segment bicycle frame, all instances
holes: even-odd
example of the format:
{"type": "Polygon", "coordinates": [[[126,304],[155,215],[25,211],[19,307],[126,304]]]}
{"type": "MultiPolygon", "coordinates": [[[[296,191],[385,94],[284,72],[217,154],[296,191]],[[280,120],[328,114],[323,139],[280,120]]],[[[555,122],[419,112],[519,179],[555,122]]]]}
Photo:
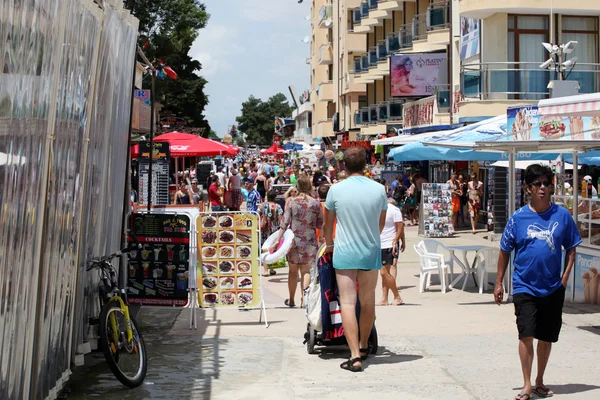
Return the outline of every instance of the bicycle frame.
{"type": "MultiPolygon", "coordinates": [[[[128,307],[120,296],[114,294],[108,301],[117,301],[119,304],[124,316],[126,324],[126,335],[127,343],[130,343],[133,339],[133,332],[131,328],[131,321],[128,307]]],[[[112,330],[114,343],[118,343],[119,340],[116,319],[114,315],[110,315],[110,319],[112,330]]]]}

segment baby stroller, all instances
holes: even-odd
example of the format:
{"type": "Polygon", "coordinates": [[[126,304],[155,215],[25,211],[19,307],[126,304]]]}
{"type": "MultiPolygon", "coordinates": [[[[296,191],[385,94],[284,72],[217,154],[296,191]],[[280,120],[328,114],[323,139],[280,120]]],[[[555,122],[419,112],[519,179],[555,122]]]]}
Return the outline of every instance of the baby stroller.
{"type": "MultiPolygon", "coordinates": [[[[305,292],[306,315],[308,320],[306,332],[304,336],[308,354],[315,354],[315,346],[335,346],[347,344],[341,321],[341,313],[334,269],[332,263],[331,254],[325,254],[325,244],[319,250],[316,263],[311,266],[311,283],[305,292]]],[[[375,325],[373,325],[368,342],[369,354],[376,354],[378,350],[378,338],[375,325]]],[[[360,305],[357,301],[357,319],[360,313],[360,305]]]]}

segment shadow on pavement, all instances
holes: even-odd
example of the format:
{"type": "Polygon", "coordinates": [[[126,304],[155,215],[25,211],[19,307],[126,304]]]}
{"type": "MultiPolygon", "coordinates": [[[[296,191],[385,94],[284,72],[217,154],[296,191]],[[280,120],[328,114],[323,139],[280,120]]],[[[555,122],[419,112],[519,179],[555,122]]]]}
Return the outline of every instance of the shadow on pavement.
{"type": "Polygon", "coordinates": [[[600,335],[600,326],[579,326],[576,328],[583,330],[584,330],[597,335],[600,335]]]}
{"type": "Polygon", "coordinates": [[[569,383],[571,384],[565,384],[561,385],[551,384],[548,385],[551,389],[556,395],[561,394],[572,394],[590,391],[600,388],[600,386],[595,385],[581,384],[569,383]]]}
{"type": "MultiPolygon", "coordinates": [[[[407,354],[398,354],[393,352],[382,346],[379,346],[379,349],[376,355],[369,355],[369,358],[365,362],[365,366],[383,364],[394,364],[413,361],[424,358],[422,357],[424,356],[407,354]]],[[[349,354],[349,350],[347,346],[332,346],[322,348],[318,357],[324,360],[330,360],[337,359],[346,360],[349,354]]]]}
{"type": "Polygon", "coordinates": [[[573,303],[565,303],[563,309],[563,313],[570,314],[593,314],[600,313],[600,305],[591,304],[573,303]]]}
{"type": "MultiPolygon", "coordinates": [[[[133,389],[126,388],[113,376],[107,365],[101,352],[96,352],[86,355],[86,364],[76,369],[60,398],[61,399],[78,399],[101,398],[104,400],[139,399],[211,399],[213,381],[219,378],[221,367],[225,360],[220,353],[223,346],[227,345],[227,340],[220,339],[221,323],[217,319],[214,336],[205,338],[203,329],[189,330],[190,334],[170,334],[177,319],[182,313],[189,313],[189,309],[142,308],[138,318],[148,353],[148,371],[145,381],[140,387],[133,389]]],[[[199,328],[204,325],[203,321],[214,316],[207,315],[210,310],[198,309],[197,314],[199,328]]]]}

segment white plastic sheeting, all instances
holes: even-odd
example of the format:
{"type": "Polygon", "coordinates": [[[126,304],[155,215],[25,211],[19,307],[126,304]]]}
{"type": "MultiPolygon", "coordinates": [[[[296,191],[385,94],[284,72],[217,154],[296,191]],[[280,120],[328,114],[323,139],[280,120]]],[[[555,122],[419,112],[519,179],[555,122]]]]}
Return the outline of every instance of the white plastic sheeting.
{"type": "Polygon", "coordinates": [[[104,10],[91,0],[23,0],[0,2],[0,55],[2,62],[0,73],[0,154],[4,155],[0,170],[0,399],[35,399],[52,398],[69,373],[72,352],[85,338],[82,332],[87,331],[87,318],[98,296],[92,290],[95,274],[83,270],[92,255],[104,254],[119,247],[127,160],[126,155],[135,43],[137,36],[137,21],[125,11],[113,8],[103,1],[104,10]]]}

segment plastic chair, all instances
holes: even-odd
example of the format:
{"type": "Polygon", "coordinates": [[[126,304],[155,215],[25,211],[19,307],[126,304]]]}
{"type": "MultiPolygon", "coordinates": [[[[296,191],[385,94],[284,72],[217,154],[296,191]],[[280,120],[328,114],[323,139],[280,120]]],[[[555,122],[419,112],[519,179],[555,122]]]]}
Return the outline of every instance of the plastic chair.
{"type": "Polygon", "coordinates": [[[442,293],[446,293],[447,282],[447,271],[449,267],[444,261],[443,255],[439,254],[433,254],[427,253],[423,243],[421,242],[417,245],[412,245],[419,256],[420,260],[420,280],[419,289],[420,293],[424,292],[426,288],[428,289],[430,285],[430,277],[432,272],[437,271],[439,275],[442,288],[442,293]]]}
{"type": "MultiPolygon", "coordinates": [[[[496,248],[486,248],[477,252],[476,257],[476,262],[479,285],[479,293],[482,294],[484,289],[488,291],[488,281],[489,273],[498,272],[498,260],[500,252],[500,249],[496,248]]],[[[508,281],[508,274],[505,274],[503,284],[506,292],[508,281]]]]}
{"type": "Polygon", "coordinates": [[[454,277],[453,278],[454,273],[453,270],[454,264],[454,260],[452,256],[452,252],[445,246],[440,242],[436,240],[431,239],[422,240],[419,244],[423,244],[424,248],[425,248],[427,253],[432,254],[438,254],[442,255],[444,259],[444,263],[449,265],[450,273],[450,281],[452,281],[454,277]]]}

